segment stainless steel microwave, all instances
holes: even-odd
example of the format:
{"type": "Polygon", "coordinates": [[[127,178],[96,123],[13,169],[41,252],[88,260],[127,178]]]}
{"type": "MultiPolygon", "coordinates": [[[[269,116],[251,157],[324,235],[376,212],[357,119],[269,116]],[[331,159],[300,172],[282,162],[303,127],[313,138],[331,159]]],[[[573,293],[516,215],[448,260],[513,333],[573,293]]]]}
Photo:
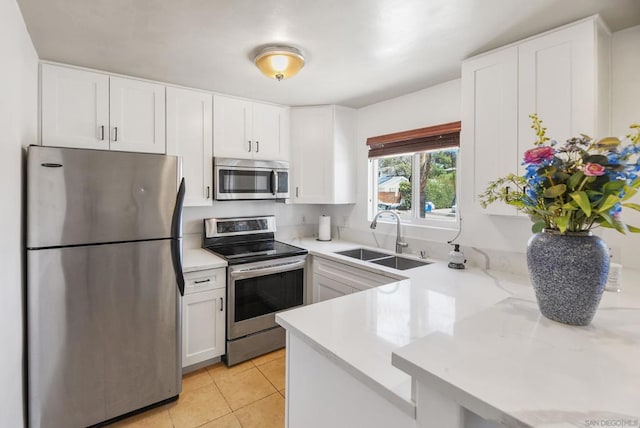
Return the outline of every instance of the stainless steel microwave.
{"type": "Polygon", "coordinates": [[[214,195],[216,200],[248,200],[271,199],[289,199],[289,163],[285,161],[273,161],[242,159],[214,158],[214,195]]]}

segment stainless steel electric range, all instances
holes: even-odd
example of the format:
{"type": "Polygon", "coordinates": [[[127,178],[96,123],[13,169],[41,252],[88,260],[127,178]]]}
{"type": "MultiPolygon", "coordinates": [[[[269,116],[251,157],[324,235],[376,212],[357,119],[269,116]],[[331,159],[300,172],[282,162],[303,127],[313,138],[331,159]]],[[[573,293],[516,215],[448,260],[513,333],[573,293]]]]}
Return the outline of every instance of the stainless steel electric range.
{"type": "Polygon", "coordinates": [[[275,216],[260,216],[258,217],[212,218],[204,220],[204,230],[203,247],[228,261],[227,276],[227,300],[226,354],[222,359],[230,366],[285,346],[285,331],[275,323],[275,313],[287,309],[303,305],[305,301],[305,269],[307,250],[274,240],[276,228],[275,216]]]}

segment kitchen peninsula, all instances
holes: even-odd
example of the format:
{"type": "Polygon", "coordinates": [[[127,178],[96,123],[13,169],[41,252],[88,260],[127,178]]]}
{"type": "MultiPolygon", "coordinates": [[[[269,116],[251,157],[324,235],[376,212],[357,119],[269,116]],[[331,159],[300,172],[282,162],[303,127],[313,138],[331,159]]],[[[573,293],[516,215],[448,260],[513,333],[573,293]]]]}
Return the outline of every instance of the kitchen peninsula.
{"type": "MultiPolygon", "coordinates": [[[[447,269],[445,262],[436,263],[400,272],[407,278],[383,286],[279,314],[276,320],[287,329],[287,420],[290,427],[353,426],[382,427],[494,427],[600,426],[618,421],[640,425],[640,393],[634,386],[640,384],[640,279],[639,272],[627,271],[621,293],[605,293],[593,323],[586,327],[571,327],[548,320],[540,315],[528,278],[495,271],[473,268],[461,271],[447,269]]],[[[324,243],[307,240],[297,243],[308,248],[312,257],[324,258],[362,268],[372,264],[333,254],[358,245],[337,241],[324,243]]],[[[399,273],[395,270],[375,266],[374,273],[399,273]]]]}

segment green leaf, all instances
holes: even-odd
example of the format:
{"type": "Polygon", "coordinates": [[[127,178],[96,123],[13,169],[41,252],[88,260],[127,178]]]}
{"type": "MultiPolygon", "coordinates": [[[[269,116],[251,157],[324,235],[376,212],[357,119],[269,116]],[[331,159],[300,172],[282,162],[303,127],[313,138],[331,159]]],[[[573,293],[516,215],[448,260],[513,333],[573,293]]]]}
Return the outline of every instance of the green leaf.
{"type": "Polygon", "coordinates": [[[569,216],[568,214],[566,215],[560,216],[556,218],[556,224],[561,233],[565,233],[569,220],[569,216]]]}
{"type": "Polygon", "coordinates": [[[628,226],[624,223],[619,221],[614,221],[614,226],[617,231],[625,235],[628,230],[628,226]]]}
{"type": "Polygon", "coordinates": [[[555,198],[562,195],[566,192],[567,186],[564,184],[558,184],[553,186],[552,186],[544,190],[543,195],[544,197],[549,198],[555,198]]]}
{"type": "Polygon", "coordinates": [[[595,145],[599,148],[608,149],[616,147],[621,144],[621,142],[618,138],[614,137],[606,137],[596,141],[595,145]]]}
{"type": "Polygon", "coordinates": [[[563,205],[562,205],[561,209],[568,211],[574,211],[579,209],[579,207],[576,202],[572,201],[570,202],[568,202],[563,205]]]}
{"type": "Polygon", "coordinates": [[[598,208],[597,212],[600,213],[607,211],[611,208],[617,203],[619,202],[619,197],[611,194],[605,197],[598,208]]]}
{"type": "Polygon", "coordinates": [[[532,229],[532,233],[536,233],[540,232],[545,228],[546,224],[546,222],[544,221],[536,221],[532,226],[531,231],[532,229]]]}
{"type": "Polygon", "coordinates": [[[626,186],[624,190],[625,194],[625,195],[622,199],[622,201],[625,201],[633,197],[638,191],[638,190],[632,187],[628,186],[626,186]]]}
{"type": "Polygon", "coordinates": [[[584,162],[587,163],[596,163],[602,165],[607,165],[608,163],[608,159],[606,156],[602,155],[591,155],[584,158],[584,162]]]}
{"type": "Polygon", "coordinates": [[[598,222],[603,226],[609,226],[613,227],[614,223],[614,221],[612,217],[607,213],[609,212],[604,212],[599,214],[600,217],[605,220],[606,223],[601,222],[603,221],[598,222]]]}
{"type": "Polygon", "coordinates": [[[557,169],[556,167],[552,165],[548,165],[540,168],[537,170],[537,174],[541,176],[552,176],[556,173],[557,169]]]}
{"type": "Polygon", "coordinates": [[[640,211],[640,204],[632,203],[624,203],[623,206],[626,207],[633,209],[637,211],[640,211]]]}
{"type": "Polygon", "coordinates": [[[616,192],[620,190],[627,185],[625,183],[624,181],[610,181],[604,184],[602,189],[604,193],[609,193],[616,192]]]}
{"type": "Polygon", "coordinates": [[[582,180],[584,176],[583,171],[579,171],[570,176],[570,177],[567,181],[567,185],[569,189],[574,190],[579,184],[582,180]]]}
{"type": "Polygon", "coordinates": [[[591,217],[591,204],[588,197],[587,193],[583,191],[578,192],[574,192],[568,195],[578,204],[579,208],[580,207],[587,217],[591,217]]]}
{"type": "Polygon", "coordinates": [[[640,228],[634,226],[628,225],[626,225],[629,232],[636,233],[640,233],[640,228]]]}

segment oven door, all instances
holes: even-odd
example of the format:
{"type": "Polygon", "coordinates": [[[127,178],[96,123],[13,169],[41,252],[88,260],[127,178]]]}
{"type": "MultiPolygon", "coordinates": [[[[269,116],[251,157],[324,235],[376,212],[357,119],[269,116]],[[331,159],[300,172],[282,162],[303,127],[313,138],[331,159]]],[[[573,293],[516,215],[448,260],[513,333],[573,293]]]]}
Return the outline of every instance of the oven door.
{"type": "Polygon", "coordinates": [[[228,280],[227,340],[231,340],[277,326],[275,319],[276,312],[303,305],[305,300],[305,280],[304,270],[306,262],[306,256],[297,256],[252,263],[243,264],[229,267],[228,280]]]}

